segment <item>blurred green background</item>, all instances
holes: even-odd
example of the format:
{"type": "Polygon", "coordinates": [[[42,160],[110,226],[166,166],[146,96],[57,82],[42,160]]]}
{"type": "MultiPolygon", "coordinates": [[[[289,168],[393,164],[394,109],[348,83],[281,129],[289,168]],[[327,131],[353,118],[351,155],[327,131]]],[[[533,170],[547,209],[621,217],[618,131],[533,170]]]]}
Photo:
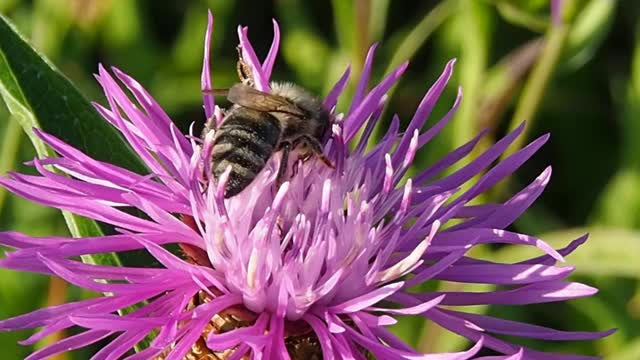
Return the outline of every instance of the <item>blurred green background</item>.
{"type": "MultiPolygon", "coordinates": [[[[482,149],[524,119],[528,120],[527,140],[551,131],[551,141],[516,175],[485,196],[484,201],[500,201],[527,184],[548,164],[555,166],[552,181],[543,197],[512,228],[539,236],[558,248],[585,231],[591,233],[590,241],[567,260],[578,267],[571,279],[596,286],[601,290],[597,296],[561,304],[520,307],[473,307],[472,311],[569,330],[602,330],[617,326],[617,334],[596,342],[541,342],[519,339],[513,340],[541,350],[603,355],[605,359],[640,360],[640,1],[589,0],[564,1],[563,25],[551,26],[548,0],[462,0],[395,2],[387,0],[325,1],[284,0],[268,2],[205,0],[180,1],[88,0],[0,0],[0,12],[14,21],[22,33],[90,98],[105,102],[92,76],[99,62],[121,68],[145,85],[182,129],[203,122],[199,86],[206,11],[210,7],[215,16],[212,64],[215,87],[227,87],[235,81],[236,24],[249,25],[251,41],[259,54],[266,54],[272,39],[271,17],[279,21],[284,38],[273,79],[294,81],[323,96],[350,62],[357,76],[370,43],[380,42],[373,71],[375,80],[406,59],[412,60],[408,72],[393,93],[389,108],[406,121],[449,58],[458,57],[455,74],[430,123],[452,105],[457,85],[464,86],[464,99],[455,120],[428,148],[419,153],[415,168],[423,168],[485,128],[492,130],[482,149]]],[[[90,296],[59,281],[0,269],[0,319],[28,311],[37,307],[90,296]]],[[[43,208],[0,190],[0,230],[18,230],[35,235],[68,234],[61,214],[51,209],[43,208]]],[[[0,174],[9,170],[32,171],[21,164],[36,155],[30,143],[2,104],[0,108],[0,174]]],[[[429,324],[410,317],[394,329],[422,352],[454,351],[469,345],[463,340],[429,324]]],[[[0,333],[2,359],[21,359],[33,350],[15,343],[29,335],[25,333],[0,333]]],[[[531,255],[532,249],[504,247],[479,249],[476,255],[510,263],[531,255]]],[[[91,349],[57,357],[61,359],[84,359],[90,357],[91,349]]],[[[451,288],[456,284],[428,284],[432,287],[451,288]]]]}

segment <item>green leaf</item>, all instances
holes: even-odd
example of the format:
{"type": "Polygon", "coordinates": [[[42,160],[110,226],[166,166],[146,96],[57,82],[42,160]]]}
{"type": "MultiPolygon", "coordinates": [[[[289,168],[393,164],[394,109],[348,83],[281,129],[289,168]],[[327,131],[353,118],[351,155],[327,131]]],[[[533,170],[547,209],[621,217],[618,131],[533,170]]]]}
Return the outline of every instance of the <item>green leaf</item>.
{"type": "Polygon", "coordinates": [[[296,72],[303,83],[314,84],[320,84],[326,73],[326,69],[330,52],[328,44],[313,31],[298,28],[288,32],[283,39],[283,45],[282,49],[283,55],[287,62],[296,72]]]}
{"type": "MultiPolygon", "coordinates": [[[[24,313],[41,306],[47,294],[47,277],[39,274],[24,274],[9,270],[4,269],[0,269],[0,278],[2,278],[2,286],[0,286],[0,318],[4,319],[24,313]],[[20,298],[20,302],[15,300],[20,298]]],[[[26,330],[15,332],[3,333],[0,337],[0,345],[4,351],[2,359],[13,360],[23,359],[33,351],[33,347],[29,346],[20,346],[18,342],[30,336],[30,331],[26,330]]],[[[0,250],[4,250],[1,246],[0,250]]]]}
{"type": "MultiPolygon", "coordinates": [[[[42,56],[37,53],[18,33],[12,24],[4,17],[0,17],[0,92],[13,118],[18,121],[31,140],[40,157],[56,155],[33,133],[33,128],[39,128],[59,138],[96,159],[118,165],[139,173],[147,173],[146,169],[141,161],[119,135],[116,130],[107,123],[73,85],[42,56]]],[[[64,218],[73,237],[103,236],[103,231],[95,221],[63,211],[64,218]]],[[[123,261],[114,253],[82,256],[84,263],[118,266],[146,261],[151,258],[144,252],[136,252],[135,256],[129,256],[123,261]]]]}
{"type": "MultiPolygon", "coordinates": [[[[6,18],[0,16],[0,92],[14,120],[19,122],[31,140],[40,157],[56,155],[33,133],[33,128],[39,128],[62,139],[69,144],[100,160],[115,164],[142,173],[146,172],[144,165],[110,125],[100,117],[90,104],[69,81],[44,58],[35,51],[18,33],[6,18]]],[[[89,236],[99,236],[103,234],[96,222],[65,212],[64,216],[70,231],[74,237],[89,236]]],[[[115,254],[104,254],[87,257],[84,262],[117,265],[121,262],[115,254]]]]}
{"type": "Polygon", "coordinates": [[[499,121],[507,110],[512,101],[517,95],[520,89],[522,81],[533,65],[538,57],[543,45],[543,41],[539,38],[535,38],[517,47],[490,69],[487,73],[483,88],[483,93],[481,97],[481,104],[477,114],[479,128],[484,128],[495,129],[499,121]]]}
{"type": "Polygon", "coordinates": [[[617,5],[617,1],[611,1],[591,0],[578,14],[573,22],[573,25],[568,36],[567,42],[562,61],[566,67],[573,69],[579,68],[590,60],[603,42],[610,30],[616,17],[615,10],[617,5]]]}
{"type": "MultiPolygon", "coordinates": [[[[70,82],[45,59],[29,46],[4,17],[0,17],[0,85],[2,89],[2,95],[11,113],[16,116],[27,133],[34,142],[40,142],[33,134],[32,127],[37,127],[60,138],[69,144],[89,154],[96,159],[119,165],[134,171],[145,173],[146,169],[136,155],[117,133],[93,108],[90,104],[70,82]]],[[[40,155],[49,154],[41,143],[36,145],[40,155]]]]}
{"type": "MultiPolygon", "coordinates": [[[[22,132],[20,126],[14,121],[9,121],[5,129],[2,138],[2,144],[0,144],[0,174],[4,174],[14,168],[16,160],[16,156],[22,139],[22,132]]],[[[7,193],[6,189],[0,189],[0,214],[1,214],[7,193]]]]}
{"type": "Polygon", "coordinates": [[[390,10],[390,0],[371,0],[371,7],[369,23],[369,28],[368,30],[370,35],[373,40],[377,41],[382,38],[385,32],[390,10]]]}
{"type": "MultiPolygon", "coordinates": [[[[587,242],[567,257],[567,265],[576,266],[575,274],[580,274],[596,276],[614,276],[634,278],[640,278],[640,232],[619,228],[574,228],[543,234],[539,237],[557,249],[566,246],[570,241],[588,233],[589,237],[587,242]]],[[[513,262],[541,255],[540,251],[534,247],[516,246],[508,246],[495,253],[495,261],[513,262]]]]}
{"type": "Polygon", "coordinates": [[[618,170],[601,193],[600,193],[597,205],[593,211],[592,221],[593,225],[602,226],[611,226],[632,228],[640,225],[640,186],[640,169],[630,166],[618,170]]]}
{"type": "Polygon", "coordinates": [[[640,115],[640,24],[637,24],[635,44],[631,60],[631,74],[627,77],[626,92],[622,106],[622,115],[620,115],[622,152],[620,161],[621,165],[616,174],[612,176],[604,190],[600,193],[597,205],[592,211],[592,222],[597,225],[635,227],[640,227],[640,168],[640,123],[637,119],[640,115]]]}
{"type": "Polygon", "coordinates": [[[345,52],[349,53],[353,51],[356,31],[354,21],[355,14],[354,9],[354,4],[349,1],[332,0],[335,29],[340,49],[345,52]]]}
{"type": "MultiPolygon", "coordinates": [[[[391,44],[387,51],[393,54],[386,67],[384,74],[388,74],[406,61],[411,61],[419,50],[424,46],[434,33],[445,21],[451,17],[458,5],[457,0],[446,0],[439,3],[423,16],[417,24],[410,24],[391,35],[387,44],[391,44]]],[[[369,140],[369,148],[381,139],[386,129],[381,121],[375,127],[372,135],[369,140]]],[[[387,96],[391,98],[396,90],[396,86],[394,86],[387,92],[387,96]]],[[[362,135],[359,132],[356,139],[362,135]]],[[[375,6],[383,6],[379,4],[375,6]]]]}
{"type": "Polygon", "coordinates": [[[628,343],[626,345],[604,359],[611,360],[635,360],[640,358],[640,338],[636,338],[628,343]]]}
{"type": "Polygon", "coordinates": [[[534,123],[535,116],[539,108],[556,67],[559,63],[562,52],[565,45],[569,29],[569,25],[555,25],[550,27],[545,36],[545,43],[537,61],[524,85],[522,92],[509,125],[509,131],[513,130],[526,120],[524,132],[507,150],[502,156],[501,160],[514,153],[523,146],[527,138],[528,134],[534,123]]]}
{"type": "Polygon", "coordinates": [[[412,24],[398,32],[406,33],[406,35],[394,34],[390,38],[403,37],[398,46],[393,51],[393,56],[386,68],[385,73],[389,73],[405,61],[413,59],[414,55],[421,49],[436,29],[455,11],[456,4],[453,0],[446,0],[441,2],[432,9],[422,18],[418,24],[412,24]]]}
{"type": "MultiPolygon", "coordinates": [[[[19,122],[31,140],[39,156],[55,156],[33,132],[34,127],[39,128],[58,137],[98,159],[122,165],[133,170],[142,170],[143,166],[117,134],[95,111],[69,81],[49,64],[46,60],[33,50],[4,17],[0,17],[0,92],[14,120],[19,122]]],[[[64,216],[70,231],[74,237],[89,236],[99,236],[103,234],[98,225],[93,221],[65,212],[64,216]]],[[[115,253],[83,259],[87,262],[116,265],[120,263],[115,253]]]]}
{"type": "Polygon", "coordinates": [[[483,90],[492,39],[492,33],[495,20],[492,16],[489,6],[481,2],[467,1],[462,1],[458,4],[459,10],[454,22],[458,27],[458,35],[460,43],[460,64],[457,69],[461,85],[464,90],[464,100],[461,104],[454,120],[451,124],[453,145],[458,146],[466,142],[475,135],[477,110],[483,90]]]}
{"type": "Polygon", "coordinates": [[[319,93],[323,84],[327,82],[327,68],[329,68],[331,51],[330,46],[314,25],[313,14],[305,2],[297,0],[277,3],[277,13],[282,29],[287,30],[282,32],[281,56],[295,73],[300,83],[309,85],[309,90],[319,93]]]}
{"type": "Polygon", "coordinates": [[[520,8],[516,3],[509,1],[497,1],[496,7],[501,16],[507,21],[515,25],[524,27],[532,31],[541,33],[545,31],[549,24],[549,19],[530,12],[529,9],[520,8]]]}

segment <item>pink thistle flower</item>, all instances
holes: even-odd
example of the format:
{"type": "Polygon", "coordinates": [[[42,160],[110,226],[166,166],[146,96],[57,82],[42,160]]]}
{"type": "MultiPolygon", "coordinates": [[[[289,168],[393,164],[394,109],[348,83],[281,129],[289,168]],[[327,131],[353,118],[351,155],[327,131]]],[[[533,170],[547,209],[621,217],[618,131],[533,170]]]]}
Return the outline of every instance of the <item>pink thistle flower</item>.
{"type": "MultiPolygon", "coordinates": [[[[200,350],[228,358],[285,359],[290,358],[363,359],[370,354],[379,359],[469,359],[485,347],[503,355],[491,359],[575,359],[588,357],[537,352],[499,339],[495,334],[554,340],[587,340],[602,337],[612,332],[568,332],[454,310],[459,305],[524,305],[568,300],[595,294],[595,288],[565,280],[574,268],[554,266],[587,239],[583,236],[557,252],[539,238],[504,230],[526,210],[542,192],[550,178],[552,168],[547,168],[527,187],[502,204],[469,205],[469,202],[515,171],[549,139],[546,134],[498,164],[491,166],[523,130],[519,127],[463,167],[440,179],[434,177],[469,155],[483,133],[408,180],[403,180],[416,154],[450,121],[462,97],[460,90],[450,111],[425,132],[421,130],[454,70],[452,60],[424,97],[404,133],[399,133],[399,119],[396,115],[383,139],[368,152],[365,145],[385,105],[387,91],[400,79],[408,64],[401,65],[367,92],[376,46],[371,47],[348,112],[336,115],[335,106],[349,78],[348,69],[322,103],[335,119],[324,152],[336,167],[331,169],[316,161],[290,163],[297,170],[279,188],[274,185],[280,157],[277,153],[248,187],[235,197],[224,199],[225,175],[217,183],[206,175],[210,168],[211,137],[201,143],[180,133],[160,106],[138,82],[116,68],[113,76],[101,66],[96,77],[104,90],[109,106],[95,105],[102,116],[116,127],[149,168],[149,174],[139,174],[93,159],[50,135],[36,130],[36,134],[61,156],[31,162],[40,176],[11,173],[0,185],[26,199],[108,223],[117,228],[117,235],[75,239],[55,237],[35,238],[13,232],[0,233],[0,244],[13,248],[0,263],[3,268],[56,275],[79,287],[110,295],[48,308],[0,321],[0,331],[40,328],[22,344],[31,344],[54,332],[76,326],[84,331],[34,352],[27,359],[34,360],[86,346],[108,337],[112,340],[91,359],[181,359],[200,350]],[[421,316],[476,343],[465,352],[444,354],[419,354],[387,330],[396,315],[421,316]],[[513,265],[474,259],[467,254],[474,246],[491,243],[538,247],[542,255],[513,265]],[[162,266],[157,268],[115,267],[78,262],[81,255],[126,251],[145,248],[162,266]],[[411,287],[431,280],[502,285],[504,289],[488,292],[410,292],[411,287]],[[135,355],[129,355],[133,346],[153,333],[151,345],[135,355]],[[188,255],[187,260],[168,251],[162,245],[179,243],[188,255]],[[125,212],[122,207],[134,207],[147,214],[144,219],[125,212]],[[141,303],[138,309],[120,317],[116,311],[141,303]],[[463,191],[463,185],[489,167],[479,180],[463,191]],[[48,170],[51,165],[67,177],[48,170]],[[458,223],[444,227],[455,218],[458,223]]],[[[256,88],[268,92],[279,43],[278,25],[274,22],[275,38],[266,59],[261,63],[248,40],[246,27],[238,28],[243,57],[252,69],[256,88]]],[[[202,77],[205,117],[219,124],[224,117],[210,93],[209,51],[213,20],[209,14],[202,77]]]]}

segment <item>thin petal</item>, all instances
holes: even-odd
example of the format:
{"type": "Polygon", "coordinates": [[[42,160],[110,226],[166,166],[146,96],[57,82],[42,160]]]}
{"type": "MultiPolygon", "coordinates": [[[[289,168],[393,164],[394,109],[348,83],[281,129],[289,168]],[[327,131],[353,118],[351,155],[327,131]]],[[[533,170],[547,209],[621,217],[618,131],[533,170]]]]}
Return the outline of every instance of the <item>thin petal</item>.
{"type": "Polygon", "coordinates": [[[268,79],[270,79],[278,52],[280,43],[280,32],[279,28],[278,23],[275,19],[272,19],[273,27],[273,33],[274,31],[273,40],[270,49],[264,62],[262,66],[264,72],[264,76],[268,79]]]}
{"type": "Polygon", "coordinates": [[[207,120],[212,118],[214,114],[215,104],[214,96],[211,92],[213,89],[211,77],[210,66],[211,45],[214,19],[211,11],[208,11],[208,21],[205,33],[204,48],[203,64],[201,76],[201,87],[204,107],[205,117],[207,120]]]}
{"type": "Polygon", "coordinates": [[[562,331],[545,327],[528,324],[520,322],[500,319],[493,317],[484,315],[467,313],[443,309],[441,311],[453,316],[470,321],[489,332],[506,335],[531,338],[557,341],[580,340],[595,340],[612,334],[616,330],[611,330],[600,332],[580,332],[562,331]]]}

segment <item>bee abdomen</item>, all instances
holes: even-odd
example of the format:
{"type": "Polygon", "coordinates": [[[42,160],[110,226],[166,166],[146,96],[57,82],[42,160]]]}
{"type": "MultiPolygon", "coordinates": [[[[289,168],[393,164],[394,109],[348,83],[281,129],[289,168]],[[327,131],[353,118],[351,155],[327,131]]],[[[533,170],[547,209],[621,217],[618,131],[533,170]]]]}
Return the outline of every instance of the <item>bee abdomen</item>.
{"type": "Polygon", "coordinates": [[[277,120],[267,113],[260,112],[241,107],[235,107],[227,116],[217,131],[212,151],[212,165],[213,175],[217,179],[224,173],[228,166],[232,166],[225,192],[226,198],[236,195],[249,185],[264,167],[277,145],[280,133],[280,128],[277,120]]]}

